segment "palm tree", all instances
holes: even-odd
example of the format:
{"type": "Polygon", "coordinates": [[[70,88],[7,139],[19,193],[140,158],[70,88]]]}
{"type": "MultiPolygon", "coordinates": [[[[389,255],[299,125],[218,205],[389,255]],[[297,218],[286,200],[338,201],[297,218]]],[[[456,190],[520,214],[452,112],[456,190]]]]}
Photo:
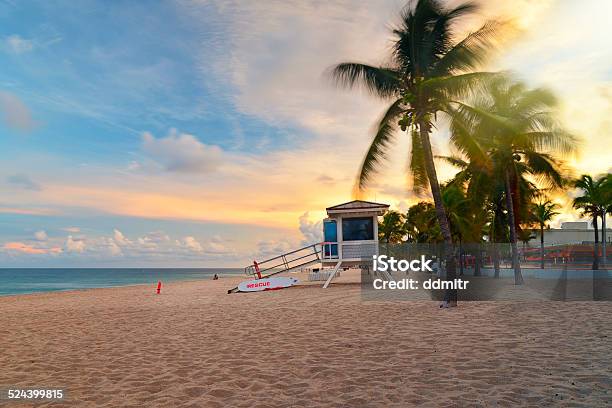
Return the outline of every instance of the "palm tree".
{"type": "Polygon", "coordinates": [[[442,239],[439,226],[436,220],[435,207],[429,202],[423,201],[409,207],[405,219],[406,219],[405,226],[409,242],[418,243],[439,243],[442,239]]]}
{"type": "Polygon", "coordinates": [[[548,200],[542,202],[536,203],[532,205],[532,213],[535,222],[539,225],[540,231],[540,268],[544,270],[544,229],[549,221],[551,221],[553,217],[560,214],[555,210],[559,208],[558,204],[554,203],[548,200]]]}
{"type": "Polygon", "coordinates": [[[384,214],[382,221],[379,224],[378,230],[379,234],[379,239],[388,244],[400,243],[403,242],[407,234],[407,230],[404,215],[397,211],[389,211],[384,214]]]}
{"type": "Polygon", "coordinates": [[[595,240],[594,247],[594,256],[592,270],[599,270],[599,240],[598,217],[603,216],[610,206],[609,197],[607,197],[607,177],[602,177],[595,181],[590,175],[582,175],[579,179],[575,181],[574,187],[582,190],[583,195],[575,198],[573,202],[573,207],[582,211],[582,216],[591,216],[594,229],[594,236],[595,240]]]}
{"type": "Polygon", "coordinates": [[[530,241],[536,237],[532,232],[531,230],[522,228],[524,229],[517,230],[517,234],[518,240],[522,242],[523,244],[523,249],[524,251],[527,247],[530,241]]]}
{"type": "Polygon", "coordinates": [[[471,223],[474,229],[472,235],[474,241],[481,242],[484,235],[488,235],[488,239],[492,254],[495,278],[499,278],[500,274],[499,250],[498,243],[506,241],[506,234],[502,230],[503,225],[507,224],[503,209],[503,185],[497,180],[492,177],[488,168],[484,166],[482,162],[474,161],[457,156],[437,156],[437,158],[460,169],[449,183],[464,186],[466,191],[466,196],[470,197],[471,207],[475,217],[471,223]],[[482,235],[477,237],[476,232],[482,235]],[[487,223],[490,228],[486,229],[487,223]]]}
{"type": "MultiPolygon", "coordinates": [[[[453,8],[445,8],[440,0],[417,0],[402,11],[400,25],[392,31],[395,37],[390,63],[378,67],[360,63],[349,62],[336,65],[330,73],[338,84],[348,87],[362,85],[373,94],[392,103],[379,121],[376,132],[360,169],[357,186],[359,190],[363,190],[380,163],[385,157],[394,138],[397,125],[404,131],[409,130],[412,146],[410,165],[415,190],[422,191],[428,182],[434,200],[436,215],[446,246],[452,247],[452,236],[439,185],[430,142],[430,135],[437,112],[448,111],[449,100],[467,91],[486,74],[473,72],[483,61],[493,44],[498,24],[489,22],[459,41],[453,36],[456,21],[460,18],[475,12],[477,8],[473,3],[465,3],[453,8]]],[[[447,279],[454,279],[455,270],[453,254],[446,250],[447,270],[447,279]]]]}
{"type": "Polygon", "coordinates": [[[458,275],[463,276],[463,261],[462,232],[466,230],[465,226],[466,222],[464,216],[467,209],[467,201],[464,196],[462,190],[456,185],[451,184],[451,185],[442,186],[441,190],[442,196],[442,200],[449,222],[452,237],[454,242],[458,243],[458,250],[460,270],[458,275]]]}
{"type": "Polygon", "coordinates": [[[528,202],[526,195],[533,194],[535,187],[529,179],[537,181],[541,186],[549,189],[560,188],[565,182],[562,163],[556,156],[574,153],[578,140],[561,128],[555,119],[554,111],[556,100],[551,92],[541,88],[530,90],[523,84],[503,75],[488,80],[486,91],[471,98],[466,102],[455,101],[456,111],[452,114],[451,131],[451,141],[464,155],[487,171],[492,179],[502,181],[506,211],[508,218],[509,234],[512,251],[512,262],[515,274],[515,284],[522,284],[523,280],[519,261],[517,243],[517,232],[520,222],[519,213],[520,203],[528,202]]]}

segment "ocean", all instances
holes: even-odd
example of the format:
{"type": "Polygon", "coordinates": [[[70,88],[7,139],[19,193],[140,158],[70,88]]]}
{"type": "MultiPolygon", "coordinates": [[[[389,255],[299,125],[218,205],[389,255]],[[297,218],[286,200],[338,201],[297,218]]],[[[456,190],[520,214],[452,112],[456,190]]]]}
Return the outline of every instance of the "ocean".
{"type": "Polygon", "coordinates": [[[219,276],[242,275],[245,271],[241,268],[109,268],[37,268],[33,269],[25,268],[0,268],[0,296],[45,292],[73,290],[92,288],[113,287],[140,284],[150,284],[153,288],[158,281],[167,282],[187,280],[211,279],[216,272],[219,276]]]}

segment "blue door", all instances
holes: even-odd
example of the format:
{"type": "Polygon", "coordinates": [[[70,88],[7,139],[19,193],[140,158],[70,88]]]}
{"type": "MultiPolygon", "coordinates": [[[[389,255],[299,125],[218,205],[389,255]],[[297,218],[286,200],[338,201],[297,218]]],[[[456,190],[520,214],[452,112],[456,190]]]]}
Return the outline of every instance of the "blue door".
{"type": "MultiPolygon", "coordinates": [[[[337,224],[335,220],[324,220],[324,241],[327,243],[337,243],[337,224]]],[[[333,244],[329,245],[324,245],[324,258],[337,257],[338,255],[338,248],[337,244],[333,244]]]]}

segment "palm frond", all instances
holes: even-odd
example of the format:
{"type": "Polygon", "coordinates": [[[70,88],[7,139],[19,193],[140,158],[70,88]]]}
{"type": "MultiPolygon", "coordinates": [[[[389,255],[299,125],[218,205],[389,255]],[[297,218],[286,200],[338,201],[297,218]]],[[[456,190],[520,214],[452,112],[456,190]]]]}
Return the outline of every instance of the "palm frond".
{"type": "Polygon", "coordinates": [[[496,48],[496,39],[502,26],[498,21],[488,21],[476,31],[469,34],[461,41],[454,46],[435,64],[431,68],[429,75],[432,77],[445,76],[476,69],[484,64],[488,59],[492,50],[496,48]]]}
{"type": "Polygon", "coordinates": [[[447,99],[463,99],[469,96],[476,94],[485,90],[488,82],[495,78],[508,75],[506,72],[474,72],[464,74],[443,76],[435,77],[427,79],[421,83],[421,89],[428,94],[434,95],[443,100],[447,99]]]}
{"type": "Polygon", "coordinates": [[[466,112],[452,108],[446,109],[446,114],[450,116],[451,120],[450,125],[450,140],[453,145],[473,162],[477,162],[483,164],[488,161],[486,152],[476,138],[470,128],[473,127],[473,123],[469,123],[469,118],[464,117],[466,112]]]}
{"type": "Polygon", "coordinates": [[[357,179],[355,187],[355,191],[364,191],[372,175],[376,172],[377,168],[384,159],[390,144],[394,141],[396,126],[394,122],[405,110],[402,105],[402,100],[398,99],[392,104],[389,107],[380,120],[373,139],[367,152],[363,160],[357,179]]]}
{"type": "Polygon", "coordinates": [[[372,94],[384,98],[388,98],[399,95],[400,75],[393,67],[376,67],[365,64],[357,63],[340,63],[332,68],[329,74],[334,82],[342,87],[351,88],[361,86],[372,94]]]}
{"type": "Polygon", "coordinates": [[[573,154],[577,151],[581,143],[581,141],[574,135],[560,128],[552,131],[539,131],[529,132],[522,135],[520,137],[529,140],[533,143],[535,148],[543,150],[553,150],[565,155],[573,154]]]}
{"type": "Polygon", "coordinates": [[[547,187],[561,187],[564,183],[563,171],[560,162],[548,154],[540,153],[534,151],[524,152],[525,159],[528,166],[527,170],[537,178],[539,183],[543,184],[547,187]]]}
{"type": "Polygon", "coordinates": [[[454,156],[446,156],[436,155],[435,158],[443,161],[447,163],[460,169],[465,170],[468,166],[470,164],[461,158],[454,156]]]}
{"type": "Polygon", "coordinates": [[[514,109],[517,115],[528,117],[529,115],[536,114],[542,111],[549,111],[556,107],[558,103],[557,97],[555,95],[551,90],[544,88],[535,88],[537,89],[526,90],[522,92],[515,102],[514,109]]]}
{"type": "Polygon", "coordinates": [[[475,122],[493,127],[498,127],[513,131],[515,130],[515,123],[511,119],[480,108],[480,107],[471,105],[458,101],[452,101],[457,107],[457,111],[464,115],[464,117],[469,118],[475,122]]]}

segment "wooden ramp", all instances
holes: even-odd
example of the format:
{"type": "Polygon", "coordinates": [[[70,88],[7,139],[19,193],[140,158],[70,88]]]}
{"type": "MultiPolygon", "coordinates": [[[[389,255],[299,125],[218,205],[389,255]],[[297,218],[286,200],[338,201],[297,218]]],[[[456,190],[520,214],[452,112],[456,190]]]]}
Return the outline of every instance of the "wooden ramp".
{"type": "MultiPolygon", "coordinates": [[[[321,244],[317,243],[271,258],[261,262],[255,263],[244,268],[245,273],[248,277],[261,279],[282,273],[288,272],[300,268],[313,264],[321,262],[321,244]]],[[[238,286],[228,290],[228,294],[238,292],[238,286]]]]}

